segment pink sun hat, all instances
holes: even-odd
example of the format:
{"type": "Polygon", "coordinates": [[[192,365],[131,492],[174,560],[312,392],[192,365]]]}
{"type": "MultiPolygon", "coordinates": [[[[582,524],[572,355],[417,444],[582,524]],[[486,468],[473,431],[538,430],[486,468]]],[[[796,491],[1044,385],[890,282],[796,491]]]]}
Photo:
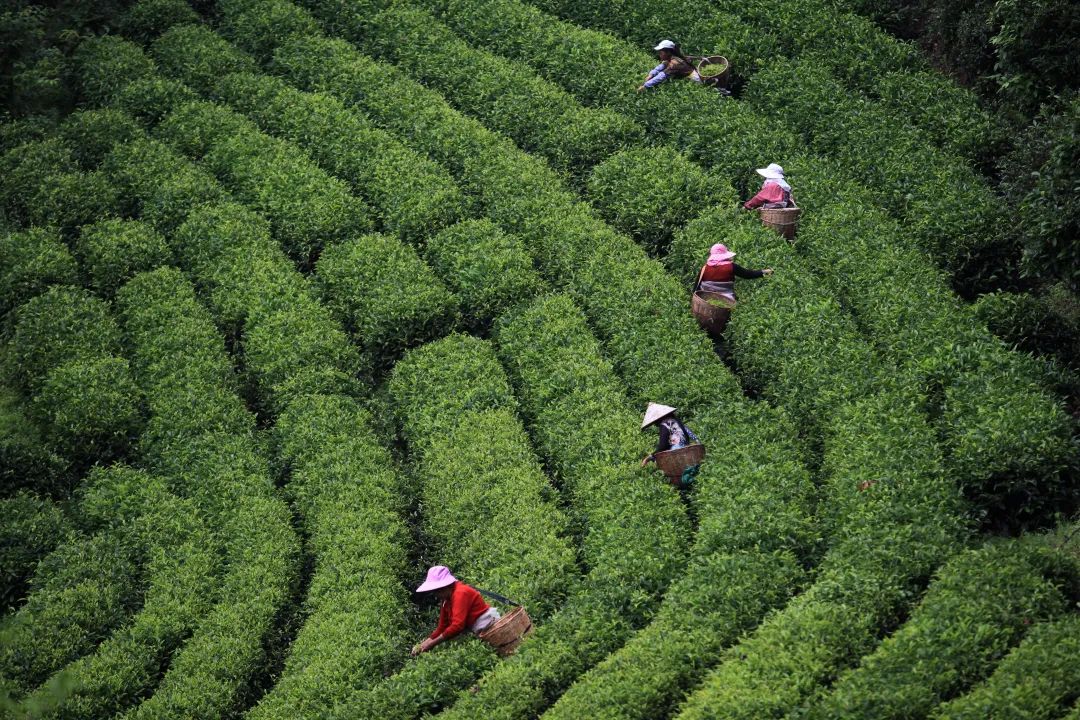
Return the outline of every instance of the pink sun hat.
{"type": "Polygon", "coordinates": [[[717,243],[712,246],[710,250],[710,254],[706,264],[711,265],[717,265],[724,261],[735,257],[736,253],[731,251],[723,244],[717,243]]]}
{"type": "Polygon", "coordinates": [[[416,592],[426,592],[436,590],[453,584],[457,580],[446,566],[434,566],[429,569],[425,580],[416,590],[416,592]]]}

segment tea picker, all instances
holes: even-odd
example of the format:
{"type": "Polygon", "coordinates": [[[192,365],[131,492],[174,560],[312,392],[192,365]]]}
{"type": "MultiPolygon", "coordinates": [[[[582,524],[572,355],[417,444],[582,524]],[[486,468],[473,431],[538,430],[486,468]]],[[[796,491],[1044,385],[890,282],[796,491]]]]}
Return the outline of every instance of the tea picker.
{"type": "Polygon", "coordinates": [[[676,42],[670,40],[663,40],[652,49],[659,54],[660,63],[648,73],[642,84],[637,88],[638,92],[655,87],[669,79],[677,79],[688,78],[695,82],[719,89],[725,93],[730,70],[728,60],[721,55],[705,56],[689,56],[684,54],[676,42]]]}
{"type": "Polygon", "coordinates": [[[411,654],[415,656],[427,651],[467,630],[493,647],[500,656],[511,655],[520,643],[532,630],[532,624],[523,606],[495,593],[477,589],[458,580],[446,566],[433,566],[428,571],[425,581],[416,589],[417,593],[433,593],[441,602],[439,617],[436,628],[428,637],[412,648],[411,654]],[[482,594],[515,607],[505,617],[485,602],[482,594]]]}
{"type": "Polygon", "coordinates": [[[734,289],[734,278],[755,279],[773,274],[773,269],[751,270],[743,267],[734,262],[735,253],[727,248],[724,244],[717,243],[711,247],[708,259],[702,267],[693,293],[692,310],[700,326],[712,336],[717,337],[722,333],[736,304],[734,289]]]}
{"type": "Polygon", "coordinates": [[[756,169],[757,173],[765,178],[761,190],[752,198],[743,204],[744,209],[751,210],[760,208],[762,222],[790,240],[794,238],[798,219],[801,212],[793,200],[791,187],[786,180],[783,167],[776,163],[770,163],[767,167],[756,169]]]}
{"type": "Polygon", "coordinates": [[[642,459],[640,466],[644,467],[649,461],[654,461],[671,483],[677,487],[682,487],[692,481],[705,454],[705,449],[695,434],[675,416],[676,408],[656,403],[649,402],[641,427],[642,431],[651,425],[656,424],[659,430],[659,438],[656,450],[642,459]]]}

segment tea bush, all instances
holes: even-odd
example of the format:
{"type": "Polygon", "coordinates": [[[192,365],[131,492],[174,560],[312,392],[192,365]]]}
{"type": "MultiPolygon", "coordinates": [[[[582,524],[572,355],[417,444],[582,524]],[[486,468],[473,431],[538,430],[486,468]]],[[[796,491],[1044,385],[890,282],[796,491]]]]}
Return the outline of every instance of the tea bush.
{"type": "Polygon", "coordinates": [[[151,53],[165,76],[177,78],[201,94],[209,91],[220,77],[231,72],[253,72],[256,68],[254,60],[247,54],[231,46],[207,27],[199,24],[173,25],[152,43],[151,53]]]}
{"type": "Polygon", "coordinates": [[[454,335],[410,352],[395,365],[388,389],[412,452],[424,510],[423,529],[437,553],[452,569],[529,607],[539,620],[559,606],[572,581],[574,556],[566,540],[566,519],[554,504],[554,492],[539,465],[516,414],[509,383],[490,345],[469,336],[454,335]],[[484,388],[477,387],[475,378],[483,378],[484,388]]]}
{"type": "Polygon", "coordinates": [[[390,360],[408,347],[446,334],[457,322],[458,300],[412,249],[391,236],[371,234],[332,247],[323,252],[316,266],[316,273],[325,303],[343,320],[366,353],[381,362],[390,360]]]}
{"type": "Polygon", "coordinates": [[[72,525],[60,506],[31,492],[21,491],[0,500],[3,520],[0,524],[0,574],[3,589],[0,595],[0,606],[6,610],[22,600],[27,581],[39,561],[63,542],[72,525]]]}
{"type": "Polygon", "coordinates": [[[93,289],[104,297],[112,297],[118,288],[137,273],[169,264],[172,258],[172,253],[164,237],[147,224],[136,220],[109,219],[83,226],[75,247],[93,289]]]}
{"type": "Polygon", "coordinates": [[[99,166],[113,146],[119,143],[128,142],[139,136],[140,128],[133,118],[123,112],[113,108],[101,108],[76,111],[63,120],[58,130],[59,136],[72,153],[80,168],[84,170],[93,170],[99,166]]]}
{"type": "Polygon", "coordinates": [[[74,52],[75,72],[83,101],[93,105],[106,105],[115,100],[118,94],[132,81],[151,78],[157,72],[154,63],[138,46],[116,35],[104,35],[85,39],[74,52]]]}
{"type": "Polygon", "coordinates": [[[1011,543],[1002,543],[959,555],[941,568],[924,597],[904,625],[861,662],[860,667],[840,677],[829,695],[809,711],[808,717],[834,717],[851,714],[888,718],[928,713],[936,704],[986,677],[1004,654],[1021,638],[1026,624],[1054,618],[1064,612],[1068,602],[1052,579],[1045,576],[1045,561],[1011,543]]]}
{"type": "Polygon", "coordinates": [[[1059,619],[1034,624],[1025,634],[1023,640],[1004,657],[988,678],[965,694],[941,704],[930,714],[931,718],[956,720],[983,718],[992,715],[1021,718],[1050,718],[1060,716],[1080,685],[1080,662],[1080,617],[1071,614],[1059,619]]]}
{"type": "Polygon", "coordinates": [[[0,279],[0,317],[5,314],[43,292],[51,285],[77,285],[78,264],[55,230],[44,228],[30,228],[25,231],[0,233],[0,265],[3,269],[0,279]]]}
{"type": "Polygon", "coordinates": [[[139,0],[129,6],[119,19],[119,30],[125,37],[144,44],[153,40],[173,26],[184,24],[192,24],[200,22],[199,16],[189,3],[182,0],[139,0]]]}

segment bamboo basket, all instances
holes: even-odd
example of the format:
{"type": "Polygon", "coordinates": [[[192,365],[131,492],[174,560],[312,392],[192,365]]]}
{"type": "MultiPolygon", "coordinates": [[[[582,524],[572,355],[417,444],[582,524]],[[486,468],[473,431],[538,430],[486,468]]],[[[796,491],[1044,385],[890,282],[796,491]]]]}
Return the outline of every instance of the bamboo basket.
{"type": "Polygon", "coordinates": [[[734,300],[723,293],[703,291],[694,292],[692,299],[692,311],[700,327],[714,338],[719,338],[729,321],[731,313],[736,304],[734,300]],[[723,301],[724,305],[714,305],[708,300],[723,301]]]}
{"type": "Polygon", "coordinates": [[[706,453],[704,444],[697,443],[674,450],[669,450],[655,453],[654,458],[658,468],[663,472],[672,485],[680,486],[682,473],[687,468],[701,463],[706,453]]]}
{"type": "Polygon", "coordinates": [[[518,606],[490,626],[479,633],[477,637],[493,647],[500,657],[506,657],[513,654],[522,640],[532,632],[533,628],[532,622],[523,606],[518,606]]]}
{"type": "Polygon", "coordinates": [[[703,56],[695,67],[702,79],[703,84],[714,87],[721,88],[726,88],[729,82],[730,76],[730,64],[726,57],[719,55],[703,56]],[[709,65],[724,65],[724,70],[716,75],[706,76],[702,73],[702,69],[709,65]]]}
{"type": "Polygon", "coordinates": [[[794,207],[790,208],[760,208],[760,219],[765,226],[772,228],[790,241],[794,241],[798,222],[801,212],[801,208],[794,207]]]}

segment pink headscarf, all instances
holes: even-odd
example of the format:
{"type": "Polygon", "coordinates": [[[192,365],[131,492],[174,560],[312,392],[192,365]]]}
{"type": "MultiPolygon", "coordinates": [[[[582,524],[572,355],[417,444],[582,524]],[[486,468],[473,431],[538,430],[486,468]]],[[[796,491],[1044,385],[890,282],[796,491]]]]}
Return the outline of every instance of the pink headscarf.
{"type": "Polygon", "coordinates": [[[718,243],[713,245],[710,250],[710,254],[706,264],[710,266],[716,266],[735,257],[735,253],[731,251],[723,244],[718,243]]]}

